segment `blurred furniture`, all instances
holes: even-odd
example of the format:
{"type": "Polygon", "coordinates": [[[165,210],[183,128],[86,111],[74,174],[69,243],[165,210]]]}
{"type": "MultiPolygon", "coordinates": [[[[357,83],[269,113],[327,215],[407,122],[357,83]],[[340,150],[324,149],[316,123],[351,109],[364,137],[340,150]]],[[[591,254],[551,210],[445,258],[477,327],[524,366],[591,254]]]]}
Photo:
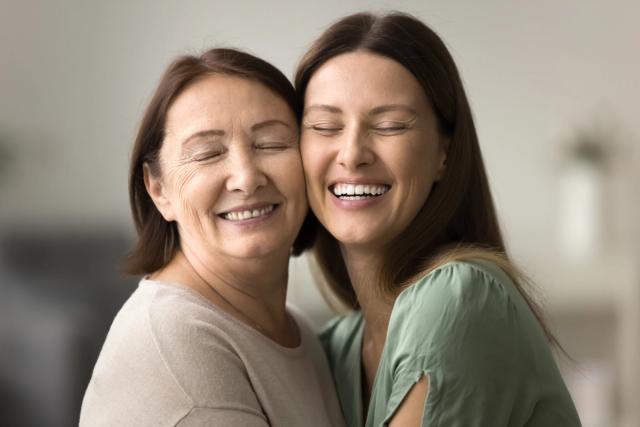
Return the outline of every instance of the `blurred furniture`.
{"type": "Polygon", "coordinates": [[[118,265],[129,247],[129,240],[124,233],[117,230],[91,231],[32,229],[20,229],[0,234],[0,395],[0,425],[56,427],[77,425],[81,401],[102,343],[112,320],[119,308],[136,286],[137,278],[126,278],[120,274],[118,265]]]}
{"type": "Polygon", "coordinates": [[[552,326],[563,346],[574,360],[558,356],[559,363],[581,415],[584,427],[595,427],[615,425],[621,427],[634,427],[640,425],[640,412],[637,403],[640,392],[640,265],[632,252],[613,252],[604,254],[588,263],[572,264],[550,256],[530,257],[525,264],[526,270],[534,274],[535,281],[541,287],[543,300],[552,326]]]}

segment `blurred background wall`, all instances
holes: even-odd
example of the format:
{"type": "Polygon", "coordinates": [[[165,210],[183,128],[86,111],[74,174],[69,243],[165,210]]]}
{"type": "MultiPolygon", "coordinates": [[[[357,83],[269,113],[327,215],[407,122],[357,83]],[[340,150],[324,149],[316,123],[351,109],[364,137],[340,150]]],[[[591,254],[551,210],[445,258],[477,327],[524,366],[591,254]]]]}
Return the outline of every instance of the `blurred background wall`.
{"type": "MultiPolygon", "coordinates": [[[[269,60],[290,76],[309,42],[334,20],[354,11],[396,9],[413,13],[433,27],[445,40],[458,63],[472,106],[497,206],[512,255],[537,283],[539,296],[546,303],[549,320],[574,361],[559,360],[586,426],[640,426],[638,398],[640,391],[640,170],[640,85],[640,3],[633,1],[374,1],[272,2],[250,1],[0,1],[0,425],[66,426],[76,424],[80,401],[110,321],[138,280],[120,275],[117,265],[134,238],[127,203],[127,160],[137,123],[166,64],[178,54],[198,52],[214,45],[241,47],[269,60]]],[[[331,314],[316,289],[307,258],[292,261],[290,296],[319,327],[331,314]]]]}

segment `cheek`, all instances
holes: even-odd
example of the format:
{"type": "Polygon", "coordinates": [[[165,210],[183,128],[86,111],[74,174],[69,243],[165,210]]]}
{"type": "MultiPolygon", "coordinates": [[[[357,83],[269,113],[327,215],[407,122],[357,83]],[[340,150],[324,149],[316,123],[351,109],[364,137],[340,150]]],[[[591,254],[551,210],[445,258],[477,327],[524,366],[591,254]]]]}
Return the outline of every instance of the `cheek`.
{"type": "Polygon", "coordinates": [[[301,159],[299,153],[294,151],[287,153],[282,153],[277,156],[265,159],[264,165],[266,170],[275,184],[279,191],[283,193],[290,198],[297,198],[304,199],[305,191],[305,182],[301,159]]]}
{"type": "Polygon", "coordinates": [[[193,220],[198,217],[198,213],[209,211],[214,206],[216,197],[219,192],[220,183],[220,179],[212,168],[207,166],[199,167],[185,167],[180,170],[175,172],[173,183],[174,197],[180,205],[180,209],[184,213],[185,219],[193,220]]]}
{"type": "Polygon", "coordinates": [[[311,138],[308,138],[308,141],[301,146],[301,152],[305,175],[308,181],[307,184],[311,187],[318,185],[322,185],[323,175],[329,154],[327,149],[320,143],[315,141],[311,138]]]}
{"type": "Polygon", "coordinates": [[[407,175],[413,175],[417,181],[423,183],[430,182],[436,177],[440,154],[437,141],[435,136],[427,135],[412,140],[408,150],[404,150],[401,154],[401,158],[399,161],[403,163],[407,175]]]}
{"type": "Polygon", "coordinates": [[[303,151],[303,162],[308,201],[310,206],[315,209],[319,208],[319,203],[323,196],[324,192],[327,169],[327,155],[326,150],[319,149],[317,145],[310,145],[309,148],[303,151]]]}
{"type": "Polygon", "coordinates": [[[170,190],[174,196],[182,196],[186,192],[196,176],[198,168],[193,165],[187,164],[181,164],[183,165],[176,164],[166,169],[166,175],[170,190]]]}
{"type": "Polygon", "coordinates": [[[413,209],[419,210],[426,202],[432,190],[435,179],[435,170],[432,162],[423,157],[422,156],[423,162],[412,161],[407,167],[405,173],[405,178],[409,185],[407,203],[413,205],[413,209]]]}

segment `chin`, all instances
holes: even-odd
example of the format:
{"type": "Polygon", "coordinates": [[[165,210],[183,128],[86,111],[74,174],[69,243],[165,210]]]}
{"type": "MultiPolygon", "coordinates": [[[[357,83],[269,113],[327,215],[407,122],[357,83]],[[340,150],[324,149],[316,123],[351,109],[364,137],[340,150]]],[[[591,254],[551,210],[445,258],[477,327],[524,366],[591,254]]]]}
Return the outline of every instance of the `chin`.
{"type": "Polygon", "coordinates": [[[277,254],[280,253],[289,253],[292,244],[287,245],[282,242],[274,242],[273,240],[267,242],[263,241],[259,242],[253,242],[240,245],[234,248],[229,248],[228,253],[237,258],[259,258],[277,254]]]}
{"type": "Polygon", "coordinates": [[[348,229],[339,230],[335,233],[331,233],[341,244],[349,246],[350,245],[355,245],[359,246],[368,245],[375,245],[375,235],[372,231],[374,230],[359,230],[352,228],[348,229]]]}

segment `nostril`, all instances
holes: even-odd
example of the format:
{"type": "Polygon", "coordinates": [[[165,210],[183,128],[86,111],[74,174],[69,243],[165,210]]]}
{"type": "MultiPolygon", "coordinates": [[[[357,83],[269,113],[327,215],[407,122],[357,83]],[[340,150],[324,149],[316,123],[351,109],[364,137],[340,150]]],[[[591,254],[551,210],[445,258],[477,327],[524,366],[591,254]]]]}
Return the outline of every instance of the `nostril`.
{"type": "Polygon", "coordinates": [[[268,185],[268,179],[265,173],[256,168],[244,168],[241,170],[237,170],[231,173],[227,181],[227,191],[237,191],[248,194],[252,194],[260,188],[268,185]]]}
{"type": "Polygon", "coordinates": [[[374,154],[369,146],[363,143],[350,143],[345,145],[338,155],[337,162],[343,166],[350,168],[355,168],[370,164],[374,162],[375,158],[374,154]]]}

